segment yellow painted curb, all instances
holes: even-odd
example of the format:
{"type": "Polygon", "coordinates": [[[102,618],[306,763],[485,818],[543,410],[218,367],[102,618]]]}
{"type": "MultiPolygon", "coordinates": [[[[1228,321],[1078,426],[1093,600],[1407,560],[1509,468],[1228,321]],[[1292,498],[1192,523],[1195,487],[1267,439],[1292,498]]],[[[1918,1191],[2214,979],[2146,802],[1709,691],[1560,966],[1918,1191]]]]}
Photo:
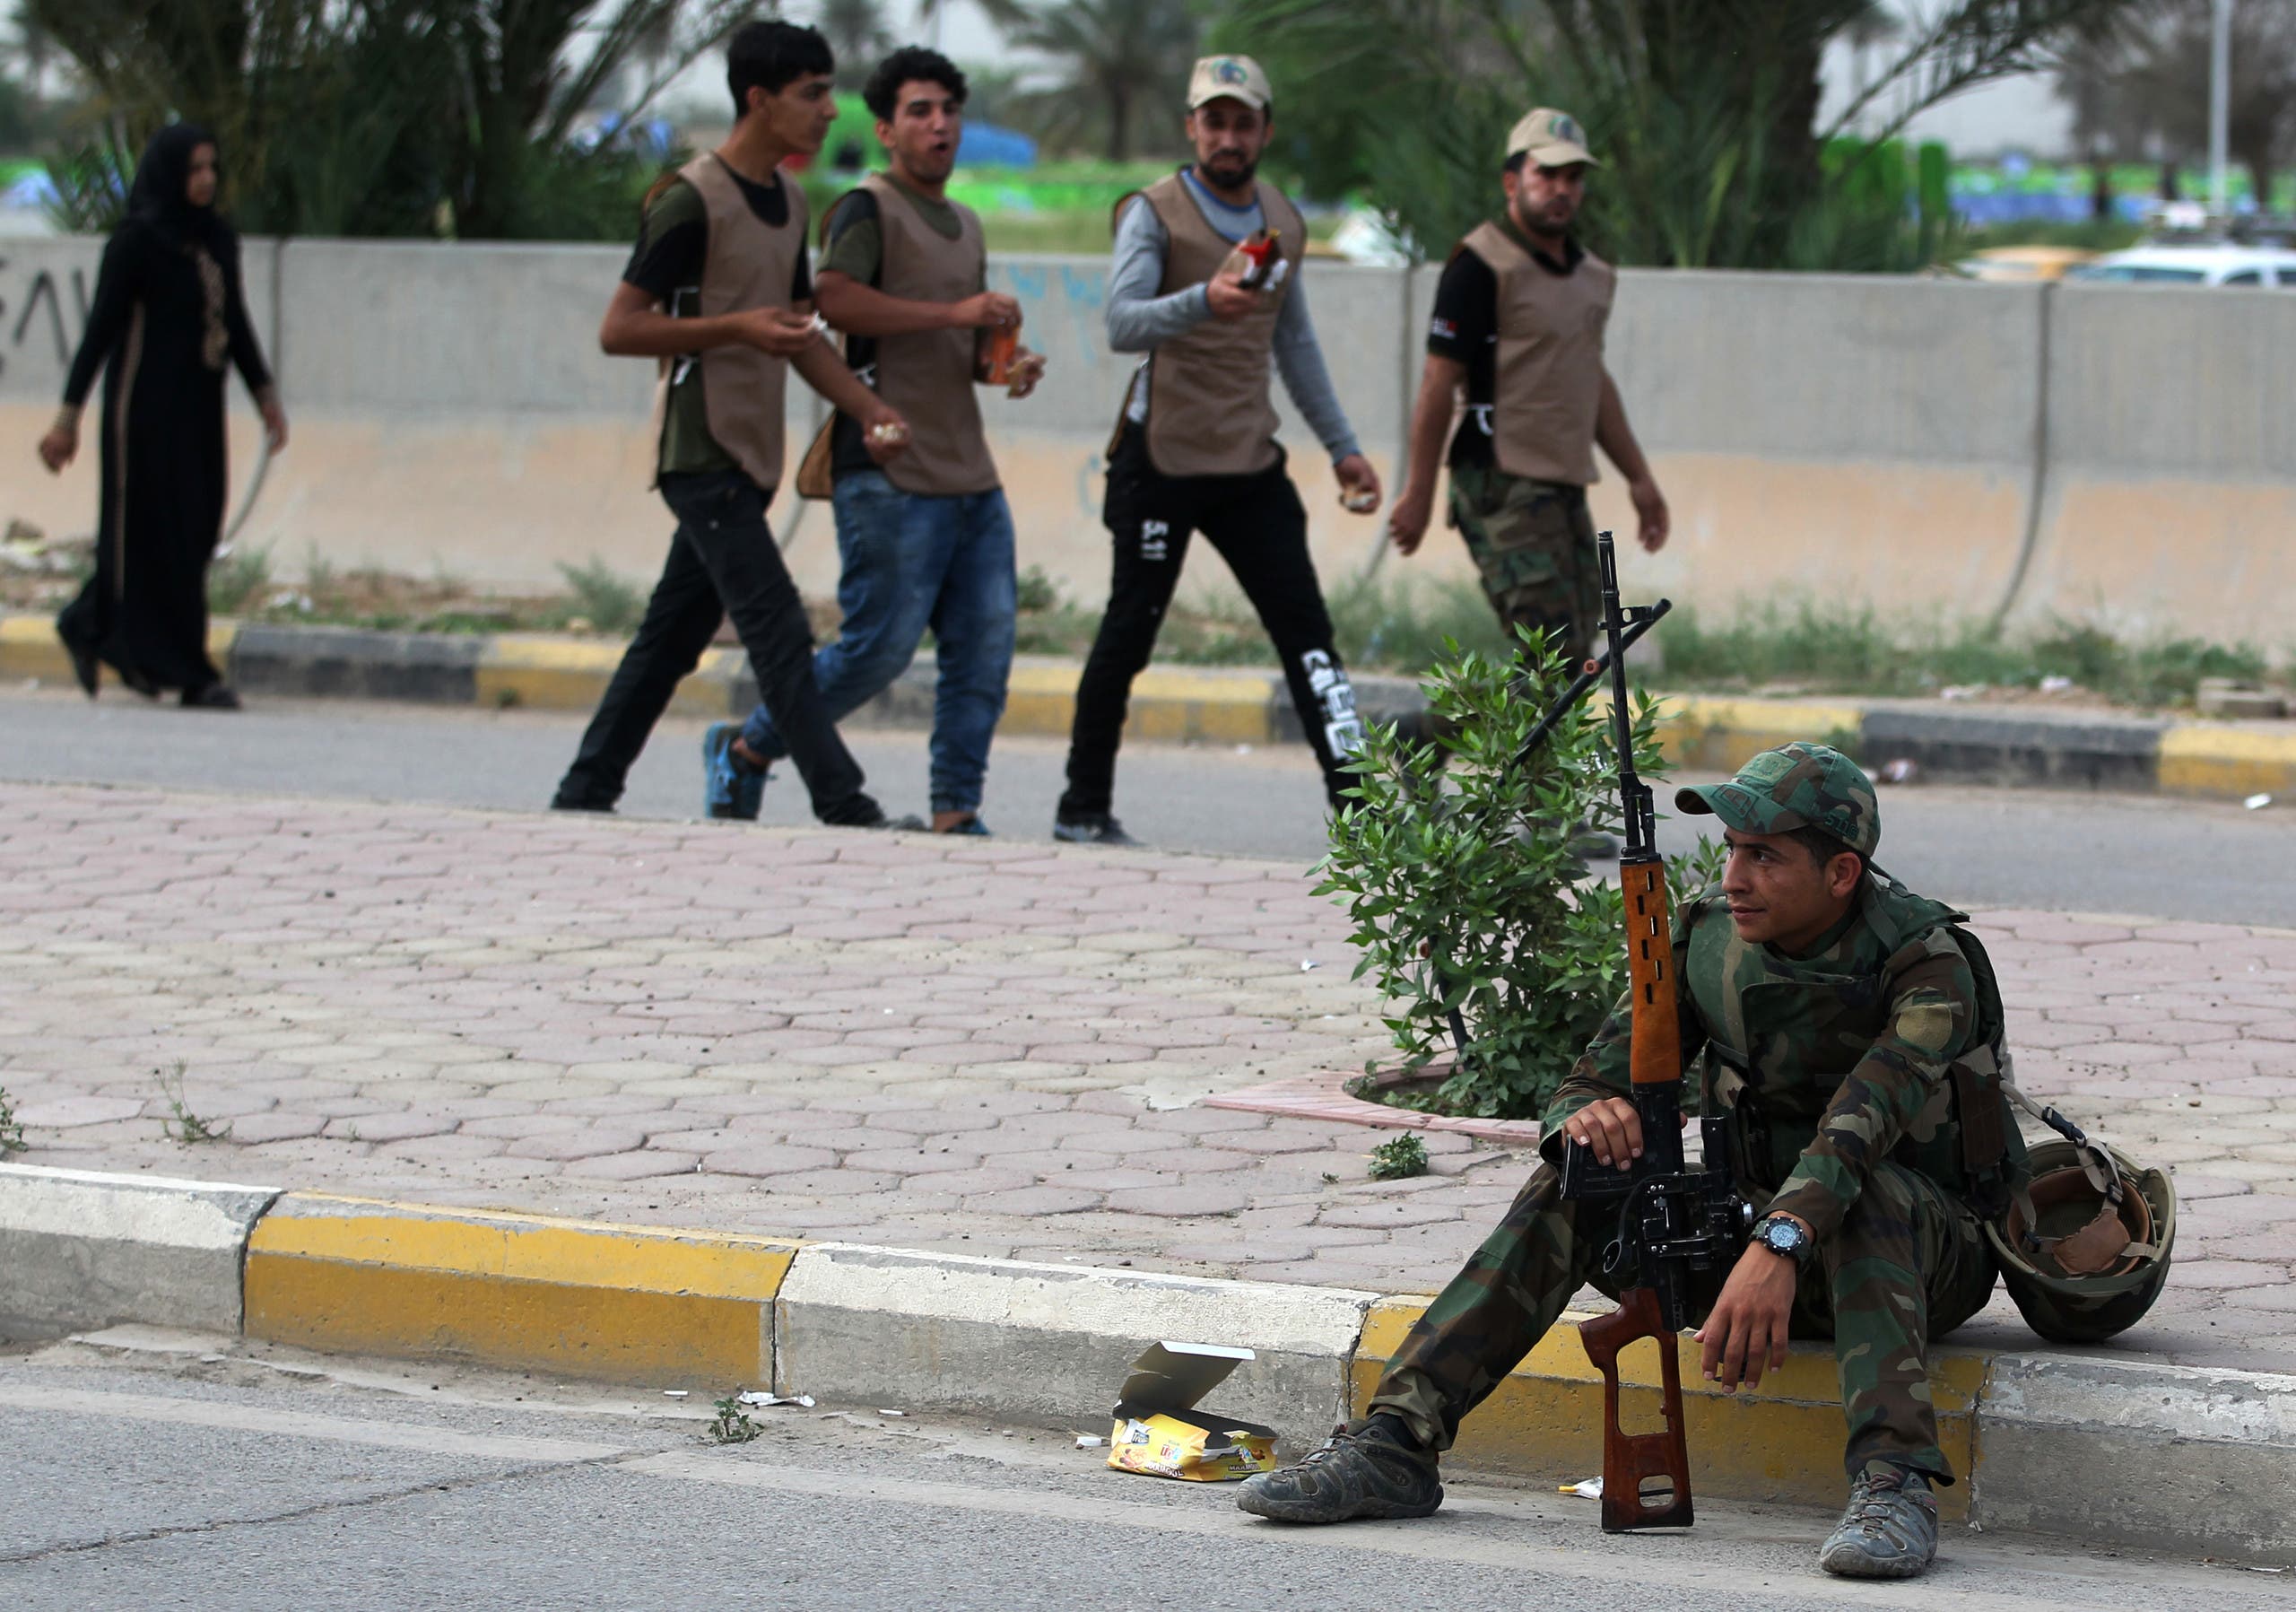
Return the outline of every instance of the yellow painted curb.
{"type": "Polygon", "coordinates": [[[1657,736],[1671,762],[1680,766],[1732,773],[1759,752],[1799,740],[1855,745],[1865,718],[1861,706],[1843,702],[1716,698],[1663,695],[1657,736]]]}
{"type": "MultiPolygon", "coordinates": [[[[1125,735],[1133,740],[1265,744],[1276,742],[1275,701],[1287,696],[1278,673],[1155,666],[1144,670],[1132,684],[1125,735]]],[[[1022,664],[1013,667],[1000,734],[1065,738],[1072,732],[1079,666],[1022,664]]]]}
{"type": "MultiPolygon", "coordinates": [[[[596,709],[624,653],[623,644],[570,640],[551,635],[511,633],[488,639],[474,675],[475,701],[484,707],[585,710],[596,709]]],[[[705,651],[696,670],[681,683],[669,709],[678,715],[725,717],[732,713],[732,690],[744,666],[739,649],[716,648],[705,651]]]]}
{"type": "Polygon", "coordinates": [[[2239,797],[2259,792],[2280,793],[2296,792],[2296,730],[2283,725],[2276,729],[2261,729],[2228,724],[2189,723],[2172,727],[2161,736],[2156,785],[2162,793],[2239,797]]]}
{"type": "Polygon", "coordinates": [[[0,678],[70,682],[74,675],[70,659],[57,634],[53,621],[46,616],[13,615],[0,618],[0,678]]]}
{"type": "Polygon", "coordinates": [[[796,1241],[421,1207],[309,1194],[288,1194],[256,1226],[248,1244],[244,1283],[247,1336],[317,1349],[410,1358],[444,1358],[618,1381],[719,1388],[771,1381],[773,1303],[799,1245],[796,1241]]]}
{"type": "Polygon", "coordinates": [[[1006,706],[997,727],[1000,734],[1048,737],[1066,736],[1073,726],[1075,691],[1081,668],[1065,665],[1015,664],[1010,674],[1006,706]]]}
{"type": "MultiPolygon", "coordinates": [[[[1831,1353],[1796,1345],[1782,1371],[1766,1374],[1760,1389],[1729,1396],[1699,1376],[1699,1346],[1686,1336],[1677,1341],[1694,1491],[1739,1499],[1839,1507],[1848,1494],[1840,1457],[1847,1431],[1831,1353]]],[[[1603,1384],[1572,1328],[1558,1324],[1462,1425],[1457,1450],[1462,1462],[1561,1482],[1590,1477],[1601,1471],[1603,1384]]],[[[1933,1350],[1931,1383],[1943,1448],[1960,1481],[1936,1491],[1943,1516],[1965,1517],[1981,1451],[1975,1447],[1976,1410],[1990,1368],[1982,1353],[1933,1350]]],[[[1386,1299],[1372,1307],[1350,1370],[1352,1413],[1361,1415],[1392,1355],[1426,1307],[1423,1300],[1386,1299]]],[[[1622,1357],[1622,1416],[1630,1432],[1657,1427],[1659,1362],[1655,1345],[1638,1345],[1622,1357]]],[[[1565,1324],[1585,1318],[1567,1312],[1565,1324]]]]}

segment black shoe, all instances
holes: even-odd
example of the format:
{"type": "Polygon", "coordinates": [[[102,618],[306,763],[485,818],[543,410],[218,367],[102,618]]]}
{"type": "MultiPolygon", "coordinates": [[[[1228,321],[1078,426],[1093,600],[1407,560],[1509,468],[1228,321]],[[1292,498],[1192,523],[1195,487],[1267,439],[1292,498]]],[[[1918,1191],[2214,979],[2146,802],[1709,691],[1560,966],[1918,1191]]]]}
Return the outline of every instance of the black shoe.
{"type": "Polygon", "coordinates": [[[100,661],[95,650],[74,642],[59,630],[59,637],[71,661],[75,679],[85,694],[92,700],[98,696],[100,674],[100,661]]]}
{"type": "Polygon", "coordinates": [[[1296,1464],[1250,1477],[1242,1486],[1236,1503],[1244,1512],[1279,1521],[1316,1525],[1352,1520],[1422,1517],[1436,1512],[1443,1498],[1435,1453],[1405,1444],[1384,1416],[1375,1416],[1354,1427],[1340,1426],[1324,1444],[1296,1464]]]}
{"type": "Polygon", "coordinates": [[[845,809],[847,815],[835,818],[822,818],[822,824],[828,827],[897,832],[926,832],[930,827],[925,820],[912,814],[895,818],[888,816],[874,797],[861,793],[845,809]]]}
{"type": "Polygon", "coordinates": [[[227,684],[215,683],[198,689],[187,689],[181,692],[178,703],[185,709],[223,710],[238,710],[243,709],[240,698],[227,684]]]}
{"type": "Polygon", "coordinates": [[[1054,839],[1059,842],[1124,847],[1138,846],[1141,842],[1126,832],[1119,821],[1106,814],[1094,814],[1073,818],[1057,818],[1053,832],[1054,839]]]}
{"type": "Polygon", "coordinates": [[[549,808],[553,811],[600,815],[615,815],[615,808],[613,805],[576,800],[561,797],[553,798],[549,808]]]}

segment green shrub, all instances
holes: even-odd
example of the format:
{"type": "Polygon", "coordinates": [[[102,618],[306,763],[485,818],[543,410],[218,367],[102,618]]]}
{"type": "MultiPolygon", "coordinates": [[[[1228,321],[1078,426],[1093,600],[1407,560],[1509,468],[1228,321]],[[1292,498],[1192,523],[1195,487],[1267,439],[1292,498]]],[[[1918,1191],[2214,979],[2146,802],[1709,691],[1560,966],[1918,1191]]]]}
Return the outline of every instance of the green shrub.
{"type": "Polygon", "coordinates": [[[603,560],[595,558],[579,567],[561,563],[557,567],[574,597],[573,614],[587,619],[595,631],[612,635],[624,635],[634,632],[643,616],[648,598],[642,588],[613,571],[603,560]]]}
{"type": "MultiPolygon", "coordinates": [[[[1514,760],[1537,718],[1567,681],[1560,658],[1526,640],[1519,675],[1516,663],[1475,650],[1454,651],[1425,684],[1443,736],[1416,745],[1379,726],[1366,736],[1352,805],[1336,819],[1318,893],[1339,896],[1352,920],[1359,976],[1372,976],[1394,1011],[1386,1021],[1409,1075],[1450,1046],[1447,1014],[1458,1009],[1469,1032],[1465,1055],[1425,1105],[1455,1114],[1526,1119],[1539,1114],[1625,987],[1622,902],[1615,886],[1591,881],[1571,846],[1573,824],[1615,834],[1623,831],[1607,718],[1585,701],[1561,720],[1543,747],[1519,769],[1514,760]]],[[[1651,699],[1637,697],[1631,724],[1637,766],[1648,781],[1663,778],[1651,699]]],[[[1678,900],[1711,882],[1717,864],[1711,845],[1669,863],[1669,884],[1678,900]]]]}
{"type": "Polygon", "coordinates": [[[269,549],[239,548],[212,562],[206,579],[207,600],[212,614],[234,616],[260,603],[271,582],[269,549]]]}

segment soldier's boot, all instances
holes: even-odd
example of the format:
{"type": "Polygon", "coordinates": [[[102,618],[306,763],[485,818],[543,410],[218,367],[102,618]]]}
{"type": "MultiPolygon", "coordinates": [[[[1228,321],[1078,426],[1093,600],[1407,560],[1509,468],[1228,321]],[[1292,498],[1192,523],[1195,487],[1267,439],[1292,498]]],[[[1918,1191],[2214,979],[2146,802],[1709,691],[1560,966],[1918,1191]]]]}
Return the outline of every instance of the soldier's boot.
{"type": "Polygon", "coordinates": [[[1923,1573],[1935,1559],[1937,1543],[1937,1508],[1925,1476],[1874,1461],[1854,1482],[1847,1508],[1840,1522],[1819,1549],[1819,1564],[1828,1573],[1841,1576],[1880,1579],[1909,1578],[1923,1573]]]}
{"type": "Polygon", "coordinates": [[[1381,1416],[1335,1429],[1332,1437],[1298,1463],[1246,1479],[1237,1498],[1240,1510],[1274,1521],[1299,1523],[1328,1523],[1352,1520],[1422,1517],[1436,1512],[1443,1498],[1435,1453],[1413,1446],[1390,1416],[1381,1416]]]}

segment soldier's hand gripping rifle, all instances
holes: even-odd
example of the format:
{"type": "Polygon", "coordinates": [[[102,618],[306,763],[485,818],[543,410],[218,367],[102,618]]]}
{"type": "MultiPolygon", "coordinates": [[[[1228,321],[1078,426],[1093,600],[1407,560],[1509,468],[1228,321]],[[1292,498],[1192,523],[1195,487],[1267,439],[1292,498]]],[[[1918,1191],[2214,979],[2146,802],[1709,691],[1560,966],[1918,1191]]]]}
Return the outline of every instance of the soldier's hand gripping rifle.
{"type": "Polygon", "coordinates": [[[1597,543],[1625,843],[1620,860],[1631,1001],[1631,1079],[1643,1150],[1626,1168],[1602,1164],[1584,1142],[1566,1145],[1561,1195],[1596,1207],[1616,1205],[1617,1221],[1602,1256],[1602,1268],[1622,1289],[1617,1311],[1580,1324],[1582,1341],[1605,1381],[1602,1525],[1606,1532],[1690,1525],[1693,1521],[1676,1338],[1693,1305],[1710,1303],[1724,1275],[1744,1244],[1752,1216],[1733,1185],[1724,1120],[1702,1120],[1704,1170],[1687,1169],[1682,1142],[1682,1057],[1665,862],[1655,849],[1653,793],[1636,775],[1623,650],[1634,630],[1653,617],[1650,608],[1621,606],[1613,539],[1605,532],[1597,543]],[[1664,1428],[1631,1437],[1622,1429],[1618,1355],[1643,1337],[1656,1339],[1662,1365],[1664,1428]]]}

